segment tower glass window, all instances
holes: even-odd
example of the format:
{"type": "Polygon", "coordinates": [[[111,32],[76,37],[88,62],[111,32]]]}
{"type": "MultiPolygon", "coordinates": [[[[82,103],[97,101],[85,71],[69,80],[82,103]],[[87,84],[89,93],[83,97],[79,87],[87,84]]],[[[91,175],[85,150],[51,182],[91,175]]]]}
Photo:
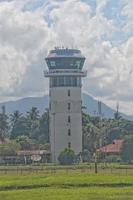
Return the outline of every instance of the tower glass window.
{"type": "Polygon", "coordinates": [[[71,86],[71,76],[66,76],[65,79],[65,85],[67,86],[71,86]]]}
{"type": "Polygon", "coordinates": [[[68,129],[68,136],[71,136],[71,129],[68,129]]]}
{"type": "Polygon", "coordinates": [[[68,116],[68,123],[72,122],[71,121],[71,118],[72,117],[68,116]]]}
{"type": "Polygon", "coordinates": [[[68,93],[69,98],[70,96],[70,92],[71,92],[69,88],[68,93]]]}
{"type": "Polygon", "coordinates": [[[56,67],[56,62],[55,61],[51,61],[50,63],[51,67],[56,67]]]}
{"type": "Polygon", "coordinates": [[[55,76],[57,77],[52,77],[50,80],[50,87],[80,87],[81,85],[81,79],[80,77],[72,76],[55,76]]]}
{"type": "Polygon", "coordinates": [[[71,108],[71,103],[68,103],[68,110],[72,109],[71,108]]]}
{"type": "Polygon", "coordinates": [[[54,68],[59,69],[82,69],[82,68],[84,64],[85,58],[83,57],[59,57],[60,58],[56,57],[52,57],[54,58],[47,58],[46,60],[47,64],[50,69],[56,69],[54,68]]]}
{"type": "Polygon", "coordinates": [[[59,80],[58,85],[59,86],[64,86],[64,78],[65,77],[61,76],[57,79],[59,80]]]}
{"type": "Polygon", "coordinates": [[[71,142],[68,143],[68,147],[70,150],[71,146],[71,142]]]}

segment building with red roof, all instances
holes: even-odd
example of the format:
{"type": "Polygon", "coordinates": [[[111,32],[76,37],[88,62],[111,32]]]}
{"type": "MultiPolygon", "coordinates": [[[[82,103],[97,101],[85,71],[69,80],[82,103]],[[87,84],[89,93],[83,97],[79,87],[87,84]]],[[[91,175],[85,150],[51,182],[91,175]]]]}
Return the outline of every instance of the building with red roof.
{"type": "Polygon", "coordinates": [[[121,150],[122,146],[124,140],[120,139],[115,139],[117,140],[114,140],[112,144],[109,144],[102,147],[98,149],[97,148],[97,152],[98,152],[108,155],[120,155],[121,150]]]}

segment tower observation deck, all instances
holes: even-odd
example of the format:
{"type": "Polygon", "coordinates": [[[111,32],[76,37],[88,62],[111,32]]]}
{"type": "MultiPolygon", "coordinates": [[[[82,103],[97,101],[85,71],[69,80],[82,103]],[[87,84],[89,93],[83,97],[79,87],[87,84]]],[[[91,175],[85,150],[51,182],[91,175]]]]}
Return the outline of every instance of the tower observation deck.
{"type": "Polygon", "coordinates": [[[50,134],[50,142],[51,146],[52,162],[58,162],[58,157],[61,151],[62,151],[66,148],[70,148],[70,149],[74,150],[75,154],[79,154],[82,150],[82,102],[81,97],[82,77],[86,77],[87,72],[82,70],[86,58],[82,55],[80,50],[74,49],[68,49],[56,48],[50,51],[48,56],[45,59],[48,67],[48,71],[44,71],[45,77],[49,77],[49,88],[50,86],[49,93],[49,116],[50,122],[49,126],[50,134]]]}

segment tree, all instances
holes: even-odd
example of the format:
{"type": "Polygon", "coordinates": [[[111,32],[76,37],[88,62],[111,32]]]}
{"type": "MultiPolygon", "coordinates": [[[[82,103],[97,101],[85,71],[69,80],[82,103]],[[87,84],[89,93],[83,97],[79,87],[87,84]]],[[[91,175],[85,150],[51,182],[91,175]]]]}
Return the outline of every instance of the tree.
{"type": "Polygon", "coordinates": [[[39,123],[39,139],[41,143],[43,140],[43,144],[44,142],[47,143],[49,142],[49,112],[47,109],[42,115],[40,118],[39,123]]]}
{"type": "Polygon", "coordinates": [[[123,161],[131,163],[129,162],[133,162],[133,135],[129,136],[126,136],[123,144],[121,154],[123,161]]]}
{"type": "Polygon", "coordinates": [[[5,143],[0,145],[0,156],[11,156],[16,155],[17,152],[20,148],[19,143],[18,145],[15,141],[11,141],[7,143],[5,143]]]}
{"type": "Polygon", "coordinates": [[[87,149],[91,154],[92,156],[96,149],[97,146],[97,148],[99,147],[99,143],[101,134],[101,130],[91,123],[90,123],[88,124],[84,127],[83,128],[83,135],[84,133],[83,141],[83,145],[84,143],[83,149],[87,149]]]}
{"type": "Polygon", "coordinates": [[[5,112],[5,106],[3,106],[2,109],[2,113],[0,113],[0,138],[3,142],[8,134],[9,127],[8,122],[8,117],[5,112]]]}
{"type": "Polygon", "coordinates": [[[39,119],[39,111],[36,107],[32,107],[30,111],[27,112],[27,118],[29,119],[33,122],[39,119]]]}
{"type": "Polygon", "coordinates": [[[35,136],[37,131],[38,134],[39,129],[38,131],[39,125],[39,111],[36,107],[32,107],[30,111],[27,112],[27,119],[29,122],[30,126],[30,130],[29,134],[31,138],[34,138],[34,134],[35,136]]]}
{"type": "Polygon", "coordinates": [[[26,136],[19,136],[16,141],[21,147],[21,150],[29,150],[36,149],[36,147],[37,143],[30,139],[26,136]]]}
{"type": "Polygon", "coordinates": [[[58,158],[60,164],[63,165],[70,165],[74,163],[75,159],[75,154],[73,150],[69,149],[67,149],[67,148],[63,150],[60,154],[58,158]]]}
{"type": "Polygon", "coordinates": [[[89,149],[84,149],[82,153],[82,158],[83,162],[89,162],[91,157],[91,155],[89,151],[87,150],[89,149]]]}
{"type": "Polygon", "coordinates": [[[12,128],[10,135],[11,140],[12,139],[15,139],[20,136],[24,135],[25,136],[29,136],[30,129],[30,125],[28,120],[26,120],[28,119],[24,117],[20,117],[19,120],[17,120],[12,128]]]}
{"type": "Polygon", "coordinates": [[[12,127],[16,126],[15,125],[19,120],[22,116],[22,112],[21,114],[17,109],[13,114],[10,115],[10,119],[12,127]]]}
{"type": "Polygon", "coordinates": [[[36,139],[39,143],[44,145],[45,143],[49,143],[49,112],[47,109],[38,120],[40,120],[36,123],[38,123],[37,127],[33,130],[32,131],[31,137],[32,139],[36,139]]]}

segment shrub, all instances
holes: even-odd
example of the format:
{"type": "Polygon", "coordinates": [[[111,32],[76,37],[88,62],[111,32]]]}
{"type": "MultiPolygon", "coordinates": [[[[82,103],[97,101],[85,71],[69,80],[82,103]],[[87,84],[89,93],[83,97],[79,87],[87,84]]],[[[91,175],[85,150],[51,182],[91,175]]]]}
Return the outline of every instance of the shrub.
{"type": "Polygon", "coordinates": [[[70,165],[74,163],[75,158],[75,154],[73,150],[69,149],[67,149],[67,148],[63,150],[60,154],[58,158],[60,164],[65,165],[70,165]]]}

